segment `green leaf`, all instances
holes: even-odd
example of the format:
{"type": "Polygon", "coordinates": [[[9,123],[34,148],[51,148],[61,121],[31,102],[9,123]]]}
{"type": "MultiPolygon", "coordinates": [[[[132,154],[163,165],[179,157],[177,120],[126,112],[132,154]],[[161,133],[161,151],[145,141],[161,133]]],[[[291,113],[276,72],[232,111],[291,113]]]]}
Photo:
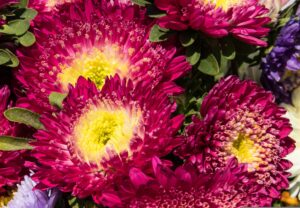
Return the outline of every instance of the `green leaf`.
{"type": "Polygon", "coordinates": [[[186,117],[194,115],[199,115],[200,113],[200,112],[193,109],[192,109],[185,114],[186,117]]]}
{"type": "Polygon", "coordinates": [[[28,6],[28,0],[20,0],[20,3],[17,5],[21,8],[24,8],[28,6]]]}
{"type": "Polygon", "coordinates": [[[223,55],[226,59],[231,60],[233,60],[234,59],[236,55],[235,48],[233,42],[229,39],[224,39],[222,42],[222,57],[223,55]]]}
{"type": "Polygon", "coordinates": [[[98,205],[93,202],[89,200],[79,199],[75,197],[72,196],[68,198],[68,205],[72,208],[100,208],[103,206],[98,205]]]}
{"type": "Polygon", "coordinates": [[[29,29],[30,25],[29,21],[27,20],[13,20],[7,23],[8,26],[10,31],[13,31],[13,35],[14,34],[18,36],[22,35],[29,29]]]}
{"type": "Polygon", "coordinates": [[[19,61],[16,55],[7,49],[4,50],[9,54],[10,58],[10,62],[7,63],[6,66],[13,67],[13,68],[18,66],[19,65],[19,61]]]}
{"type": "Polygon", "coordinates": [[[205,59],[201,59],[200,63],[198,67],[199,70],[205,74],[207,74],[213,76],[217,75],[218,74],[220,70],[218,62],[213,54],[209,54],[205,59]]]}
{"type": "Polygon", "coordinates": [[[200,46],[197,47],[196,45],[192,45],[192,46],[187,48],[186,53],[187,60],[188,60],[191,65],[194,65],[200,60],[201,54],[200,46]]]}
{"type": "Polygon", "coordinates": [[[26,47],[28,47],[34,44],[36,40],[34,34],[28,31],[23,35],[24,36],[19,37],[20,44],[26,47]]]}
{"type": "Polygon", "coordinates": [[[3,65],[9,62],[10,60],[10,54],[4,50],[2,49],[0,49],[0,65],[3,65]]]}
{"type": "Polygon", "coordinates": [[[1,29],[0,27],[0,33],[7,34],[7,35],[11,35],[15,34],[15,32],[11,27],[7,25],[3,25],[1,29]]]}
{"type": "Polygon", "coordinates": [[[38,13],[36,10],[28,8],[26,8],[23,13],[22,13],[20,17],[27,20],[31,20],[35,18],[38,13]]]}
{"type": "Polygon", "coordinates": [[[62,109],[63,106],[62,105],[64,99],[66,98],[67,94],[60,93],[54,92],[52,92],[49,96],[49,101],[52,106],[55,106],[61,109],[62,109]]]}
{"type": "Polygon", "coordinates": [[[151,30],[150,32],[150,36],[149,38],[151,42],[160,42],[166,40],[167,40],[168,36],[168,35],[169,30],[168,29],[160,28],[158,25],[154,25],[151,30]]]}
{"type": "Polygon", "coordinates": [[[231,64],[231,61],[227,59],[223,56],[221,56],[220,65],[219,64],[220,68],[220,72],[216,75],[214,76],[215,80],[215,81],[219,80],[226,75],[228,71],[231,64]]]}
{"type": "Polygon", "coordinates": [[[4,112],[4,116],[10,121],[20,123],[25,124],[32,127],[36,129],[44,129],[44,127],[40,120],[39,121],[40,115],[27,109],[16,107],[8,109],[4,112]]]}
{"type": "Polygon", "coordinates": [[[3,151],[8,151],[25,150],[31,150],[32,148],[32,147],[29,143],[30,140],[26,138],[13,137],[7,136],[0,136],[0,150],[3,151]]]}
{"type": "Polygon", "coordinates": [[[136,4],[140,6],[145,6],[150,4],[151,3],[145,0],[130,0],[135,4],[136,4]]]}
{"type": "Polygon", "coordinates": [[[197,38],[197,34],[194,33],[190,31],[186,32],[181,33],[179,39],[180,37],[180,41],[182,45],[182,46],[187,47],[193,44],[197,38]]]}

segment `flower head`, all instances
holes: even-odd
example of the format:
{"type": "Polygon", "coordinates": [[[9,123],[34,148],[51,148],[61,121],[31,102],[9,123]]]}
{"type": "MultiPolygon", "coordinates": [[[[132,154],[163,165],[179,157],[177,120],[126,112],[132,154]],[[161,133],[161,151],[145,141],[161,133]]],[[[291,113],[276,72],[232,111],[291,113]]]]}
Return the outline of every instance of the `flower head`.
{"type": "MultiPolygon", "coordinates": [[[[28,157],[28,152],[24,151],[0,151],[0,192],[4,191],[4,187],[9,186],[13,186],[21,180],[24,175],[28,173],[28,169],[24,166],[26,161],[25,158],[28,157]]],[[[10,122],[4,117],[3,113],[12,103],[10,100],[10,92],[9,87],[5,86],[0,89],[0,136],[17,136],[18,132],[18,126],[15,124],[10,122]]]]}
{"type": "Polygon", "coordinates": [[[188,0],[184,1],[178,0],[155,0],[154,2],[155,6],[166,13],[166,15],[158,19],[158,24],[162,27],[177,30],[185,30],[189,28],[202,32],[212,37],[220,38],[231,34],[236,38],[249,44],[262,46],[266,46],[266,42],[259,39],[267,35],[269,30],[264,26],[271,20],[267,16],[268,10],[256,0],[244,0],[240,1],[234,0],[219,0],[215,1],[209,0],[188,0]]]}
{"type": "Polygon", "coordinates": [[[278,100],[282,102],[291,103],[291,94],[293,90],[300,86],[300,63],[299,59],[300,53],[300,21],[298,17],[294,17],[283,27],[278,37],[272,50],[263,61],[262,66],[263,73],[262,74],[262,82],[265,88],[272,91],[278,100]]]}
{"type": "MultiPolygon", "coordinates": [[[[183,120],[182,115],[171,118],[175,105],[170,103],[167,97],[163,94],[152,91],[145,91],[140,86],[134,87],[132,81],[121,80],[117,75],[112,79],[107,81],[100,93],[94,84],[80,77],[75,87],[71,87],[69,94],[64,102],[62,111],[56,115],[46,114],[42,116],[41,121],[45,126],[45,130],[40,130],[35,135],[37,141],[32,143],[34,147],[33,154],[41,164],[33,178],[39,182],[38,187],[43,188],[56,187],[65,192],[70,192],[77,197],[86,197],[92,195],[96,203],[104,203],[110,193],[106,187],[117,182],[116,177],[128,174],[129,167],[147,167],[148,162],[155,154],[159,157],[169,154],[173,148],[179,145],[182,140],[176,134],[183,120]]],[[[119,198],[114,198],[114,202],[119,203],[119,198]]]]}
{"type": "Polygon", "coordinates": [[[187,128],[187,143],[179,153],[183,157],[188,159],[190,164],[194,164],[200,172],[212,173],[219,169],[223,169],[230,158],[236,158],[240,164],[246,165],[249,176],[253,181],[253,187],[255,184],[260,187],[266,200],[273,201],[269,198],[279,198],[281,190],[288,187],[288,174],[286,170],[291,167],[291,163],[283,158],[294,149],[294,141],[288,137],[292,129],[287,118],[282,117],[285,112],[283,108],[277,106],[271,93],[267,92],[251,81],[241,81],[235,77],[231,76],[224,79],[213,88],[205,98],[200,109],[203,120],[194,117],[193,122],[187,128]]]}
{"type": "Polygon", "coordinates": [[[36,184],[30,177],[26,176],[25,176],[23,181],[19,184],[17,186],[17,191],[13,193],[12,197],[7,204],[6,208],[54,208],[57,199],[60,193],[56,190],[43,191],[37,190],[33,190],[36,184]]]}
{"type": "Polygon", "coordinates": [[[127,207],[132,208],[138,208],[142,207],[149,208],[155,207],[160,208],[183,208],[222,207],[227,208],[242,207],[251,207],[265,204],[259,200],[255,191],[250,189],[247,180],[243,175],[243,168],[237,166],[236,161],[232,160],[224,170],[216,172],[214,175],[198,174],[192,169],[190,168],[179,167],[174,171],[164,165],[161,161],[154,157],[153,164],[154,177],[149,177],[137,169],[132,169],[130,172],[131,181],[135,186],[137,190],[136,196],[131,201],[130,199],[127,207]],[[136,182],[140,178],[139,183],[136,182]]]}
{"type": "MultiPolygon", "coordinates": [[[[133,79],[134,84],[139,82],[143,83],[141,87],[146,87],[150,89],[159,88],[168,94],[181,93],[183,88],[178,87],[173,81],[190,69],[190,65],[186,62],[185,57],[176,55],[176,48],[171,46],[165,46],[150,43],[148,39],[148,34],[151,27],[151,22],[143,18],[145,12],[129,5],[112,5],[106,2],[98,2],[102,5],[95,5],[89,0],[87,0],[84,4],[80,2],[61,6],[58,13],[53,14],[52,21],[48,23],[49,28],[37,29],[36,33],[38,45],[28,50],[27,49],[20,53],[21,69],[17,74],[18,79],[24,86],[27,91],[27,97],[43,108],[50,108],[48,101],[48,97],[51,92],[68,92],[68,83],[75,84],[79,76],[91,79],[96,84],[99,89],[104,85],[106,77],[113,76],[117,74],[121,77],[133,79]]],[[[28,99],[23,99],[23,103],[28,102],[28,99]]]]}

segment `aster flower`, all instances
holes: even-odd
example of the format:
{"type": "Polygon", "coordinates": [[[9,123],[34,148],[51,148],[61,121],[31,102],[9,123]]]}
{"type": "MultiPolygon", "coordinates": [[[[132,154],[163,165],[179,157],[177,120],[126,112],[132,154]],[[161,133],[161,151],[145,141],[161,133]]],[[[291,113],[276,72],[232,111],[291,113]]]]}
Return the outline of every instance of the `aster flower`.
{"type": "Polygon", "coordinates": [[[186,143],[177,153],[197,167],[199,172],[212,173],[224,167],[229,159],[236,158],[240,164],[246,165],[250,178],[254,181],[252,185],[257,185],[264,196],[262,200],[268,201],[270,206],[272,198],[279,198],[281,189],[288,188],[288,173],[285,171],[290,168],[292,164],[287,160],[283,158],[294,149],[294,141],[288,136],[292,129],[287,118],[282,117],[285,112],[283,108],[277,106],[271,93],[267,92],[252,81],[240,81],[237,77],[231,76],[223,80],[214,87],[204,99],[200,110],[203,120],[193,117],[193,122],[186,128],[187,139],[186,143]]]}
{"type": "Polygon", "coordinates": [[[59,195],[59,192],[55,189],[47,191],[33,190],[36,184],[30,177],[26,176],[25,176],[23,181],[19,184],[17,186],[17,191],[14,193],[12,198],[5,207],[8,208],[54,208],[56,202],[59,195]]]}
{"type": "Polygon", "coordinates": [[[298,17],[293,17],[282,29],[279,35],[271,52],[263,59],[262,66],[262,83],[266,89],[271,90],[278,100],[278,101],[282,102],[291,103],[291,94],[294,89],[300,86],[300,63],[299,59],[300,49],[300,21],[298,17]]]}
{"type": "Polygon", "coordinates": [[[230,34],[236,38],[249,44],[262,46],[266,46],[266,42],[260,39],[268,34],[269,29],[264,26],[272,20],[267,16],[268,10],[256,0],[230,1],[225,1],[219,0],[215,1],[193,0],[187,0],[183,1],[177,0],[154,0],[155,6],[166,13],[166,15],[158,18],[158,23],[161,27],[176,30],[185,30],[189,28],[199,31],[216,38],[224,37],[230,34]]]}
{"type": "MultiPolygon", "coordinates": [[[[134,83],[143,82],[142,87],[146,87],[150,89],[159,88],[169,94],[182,93],[182,88],[178,87],[173,81],[190,69],[190,65],[186,62],[185,57],[176,55],[176,48],[172,46],[164,46],[157,44],[153,44],[148,41],[148,34],[151,27],[149,20],[144,19],[144,11],[130,5],[126,6],[125,3],[121,8],[117,3],[113,6],[106,2],[99,2],[97,6],[90,1],[92,0],[87,0],[84,4],[79,2],[71,4],[66,4],[60,7],[60,11],[52,16],[53,21],[45,23],[49,25],[35,31],[38,44],[29,50],[25,50],[19,53],[21,64],[21,69],[16,75],[19,80],[27,91],[27,98],[21,100],[22,106],[28,106],[28,100],[34,100],[37,110],[40,108],[49,109],[48,95],[52,92],[68,92],[67,87],[69,83],[74,84],[79,76],[91,79],[96,84],[99,89],[104,85],[105,78],[117,74],[121,77],[130,78],[134,83]]],[[[30,102],[29,106],[34,104],[30,102]]]]}
{"type": "Polygon", "coordinates": [[[290,135],[290,137],[294,139],[296,142],[296,150],[292,153],[285,158],[289,160],[293,163],[293,167],[288,170],[292,173],[291,179],[292,177],[292,181],[290,184],[289,188],[291,193],[291,197],[298,197],[299,201],[300,199],[300,160],[299,162],[300,154],[300,87],[297,88],[297,89],[293,91],[292,98],[292,105],[284,104],[281,105],[287,110],[286,116],[291,122],[293,129],[293,130],[290,135]]]}
{"type": "Polygon", "coordinates": [[[216,172],[214,175],[197,174],[193,169],[189,168],[179,167],[174,171],[164,165],[161,161],[154,157],[153,162],[153,170],[155,174],[155,177],[150,177],[137,169],[131,169],[130,174],[130,179],[137,192],[136,196],[123,207],[134,208],[151,208],[155,207],[160,208],[187,208],[191,207],[195,208],[210,207],[222,207],[226,208],[243,207],[255,207],[263,204],[263,202],[259,201],[256,193],[249,188],[249,182],[242,182],[247,180],[242,174],[244,170],[242,167],[238,167],[235,160],[230,161],[225,170],[216,172]]]}
{"type": "Polygon", "coordinates": [[[181,138],[175,135],[183,122],[183,115],[170,118],[172,113],[175,109],[175,104],[171,104],[165,95],[157,92],[146,91],[138,85],[135,89],[131,81],[122,80],[117,76],[107,81],[100,93],[94,84],[80,77],[76,86],[71,88],[68,96],[63,104],[63,110],[56,115],[46,114],[41,117],[41,122],[45,125],[45,130],[39,130],[34,136],[38,141],[31,143],[34,147],[32,154],[41,164],[38,168],[33,178],[39,182],[37,188],[46,188],[57,187],[64,192],[72,192],[72,195],[82,198],[92,195],[96,203],[121,203],[117,197],[111,198],[111,191],[106,189],[107,185],[117,183],[116,177],[128,174],[129,167],[142,167],[147,166],[148,162],[155,154],[159,157],[169,154],[173,148],[181,143],[181,138]]]}
{"type": "MultiPolygon", "coordinates": [[[[25,174],[27,174],[28,170],[24,165],[26,161],[24,160],[28,155],[26,151],[14,151],[8,152],[4,151],[0,151],[0,192],[5,192],[4,187],[9,186],[13,186],[20,181],[25,174]]],[[[9,99],[10,95],[9,87],[5,86],[0,89],[0,136],[17,136],[17,125],[8,121],[4,116],[3,113],[7,108],[9,106],[12,104],[9,99]]]]}

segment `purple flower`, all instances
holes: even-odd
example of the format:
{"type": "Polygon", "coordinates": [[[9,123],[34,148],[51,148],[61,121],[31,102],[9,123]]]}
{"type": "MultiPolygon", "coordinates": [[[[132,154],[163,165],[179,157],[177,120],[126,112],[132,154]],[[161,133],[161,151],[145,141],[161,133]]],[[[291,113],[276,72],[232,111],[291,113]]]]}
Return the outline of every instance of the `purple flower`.
{"type": "Polygon", "coordinates": [[[59,196],[58,191],[53,189],[48,191],[33,190],[33,189],[36,184],[30,177],[26,176],[25,175],[24,179],[18,186],[17,192],[14,195],[13,199],[8,203],[7,208],[53,208],[58,197],[59,196]]]}
{"type": "Polygon", "coordinates": [[[282,102],[291,103],[291,95],[292,91],[300,85],[300,22],[299,17],[293,17],[282,29],[279,35],[271,52],[263,60],[262,67],[263,71],[262,76],[262,82],[265,88],[272,91],[276,97],[278,101],[282,102]]]}

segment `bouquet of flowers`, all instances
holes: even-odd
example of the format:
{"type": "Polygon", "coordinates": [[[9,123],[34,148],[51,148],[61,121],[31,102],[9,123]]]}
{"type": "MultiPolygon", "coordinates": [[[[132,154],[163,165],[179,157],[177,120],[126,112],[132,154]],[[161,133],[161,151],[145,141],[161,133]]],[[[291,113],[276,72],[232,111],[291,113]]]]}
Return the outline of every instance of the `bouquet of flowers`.
{"type": "Polygon", "coordinates": [[[0,0],[0,207],[9,208],[216,208],[288,206],[300,206],[300,12],[299,1],[291,0],[81,0],[0,0]]]}

